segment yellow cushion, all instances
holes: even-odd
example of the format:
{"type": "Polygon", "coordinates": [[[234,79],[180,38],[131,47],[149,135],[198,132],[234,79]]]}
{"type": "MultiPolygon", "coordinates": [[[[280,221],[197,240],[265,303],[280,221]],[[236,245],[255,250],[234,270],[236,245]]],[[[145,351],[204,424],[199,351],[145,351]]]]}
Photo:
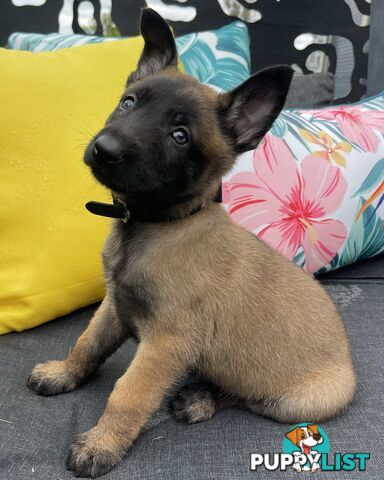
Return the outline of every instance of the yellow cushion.
{"type": "Polygon", "coordinates": [[[90,200],[110,201],[109,193],[96,183],[82,162],[82,154],[88,141],[102,126],[108,114],[114,109],[123,90],[127,76],[135,67],[143,46],[143,39],[138,37],[117,42],[110,42],[44,53],[37,53],[0,49],[0,230],[0,334],[30,328],[102,299],[104,287],[100,254],[110,223],[106,218],[93,216],[85,210],[84,204],[90,200]]]}

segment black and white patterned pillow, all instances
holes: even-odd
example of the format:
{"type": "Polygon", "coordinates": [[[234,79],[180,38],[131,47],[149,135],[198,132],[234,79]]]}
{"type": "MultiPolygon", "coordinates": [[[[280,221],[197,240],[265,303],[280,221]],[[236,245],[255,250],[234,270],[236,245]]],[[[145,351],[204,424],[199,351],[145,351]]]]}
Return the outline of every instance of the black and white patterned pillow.
{"type": "Polygon", "coordinates": [[[198,31],[216,29],[239,18],[248,24],[251,37],[252,65],[254,70],[273,64],[285,63],[292,64],[295,69],[304,73],[330,71],[336,74],[335,97],[341,102],[355,101],[365,95],[367,74],[370,1],[364,0],[277,0],[1,0],[0,5],[0,43],[4,45],[9,35],[16,31],[47,33],[58,31],[62,33],[87,33],[130,36],[138,34],[138,20],[141,8],[147,6],[154,8],[169,21],[177,36],[198,31]]]}

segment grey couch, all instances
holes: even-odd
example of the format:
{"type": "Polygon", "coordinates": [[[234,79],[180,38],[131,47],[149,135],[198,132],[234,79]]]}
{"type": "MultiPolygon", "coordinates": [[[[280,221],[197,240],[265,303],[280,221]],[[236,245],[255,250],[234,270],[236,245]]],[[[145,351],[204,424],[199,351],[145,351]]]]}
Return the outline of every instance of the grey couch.
{"type": "MultiPolygon", "coordinates": [[[[114,480],[126,479],[149,480],[199,480],[220,479],[243,480],[255,478],[269,480],[281,478],[361,479],[378,480],[384,477],[384,257],[378,257],[327,275],[321,279],[342,312],[350,338],[358,379],[358,389],[354,401],[342,415],[321,424],[330,437],[332,452],[369,452],[371,456],[365,471],[319,473],[273,472],[262,470],[250,472],[250,453],[281,452],[282,440],[290,425],[280,424],[247,411],[231,409],[220,412],[207,422],[191,426],[177,423],[169,412],[166,403],[148,424],[131,450],[126,460],[104,478],[114,480]]],[[[130,340],[118,350],[82,388],[74,392],[54,397],[39,397],[26,388],[26,380],[34,363],[54,358],[64,358],[95,310],[93,306],[23,333],[0,336],[0,480],[56,480],[72,478],[72,474],[66,471],[65,462],[69,446],[75,434],[89,429],[98,419],[114,383],[127,367],[135,351],[135,344],[130,340]]],[[[316,349],[316,339],[308,339],[316,349]]]]}

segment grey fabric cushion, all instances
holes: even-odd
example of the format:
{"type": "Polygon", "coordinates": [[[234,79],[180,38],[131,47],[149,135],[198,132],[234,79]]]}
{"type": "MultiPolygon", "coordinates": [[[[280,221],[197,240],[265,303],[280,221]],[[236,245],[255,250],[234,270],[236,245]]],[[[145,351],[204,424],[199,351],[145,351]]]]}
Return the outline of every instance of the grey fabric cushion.
{"type": "Polygon", "coordinates": [[[355,263],[333,271],[319,277],[321,279],[327,282],[335,280],[344,281],[344,282],[358,279],[369,282],[370,281],[376,281],[380,279],[384,279],[384,256],[383,254],[376,256],[369,259],[355,263]]]}
{"type": "MultiPolygon", "coordinates": [[[[54,397],[37,396],[26,388],[26,379],[35,363],[54,358],[64,358],[90,319],[95,307],[90,307],[35,329],[18,334],[10,334],[0,337],[0,480],[63,480],[73,478],[65,469],[65,461],[69,446],[75,434],[86,430],[93,426],[102,412],[107,398],[116,380],[126,369],[134,354],[135,346],[130,340],[118,350],[83,387],[74,392],[54,397]]],[[[295,478],[298,474],[290,472],[249,471],[250,452],[281,452],[282,438],[290,426],[277,423],[247,411],[232,409],[220,412],[207,422],[191,426],[180,424],[172,419],[165,404],[145,428],[124,462],[104,478],[114,480],[132,479],[143,480],[215,480],[219,479],[244,480],[252,479],[267,480],[295,478]]],[[[384,340],[384,283],[382,279],[357,278],[348,279],[325,277],[324,281],[343,314],[350,337],[358,379],[358,390],[354,401],[344,414],[321,424],[330,437],[332,452],[371,452],[366,472],[299,474],[301,479],[361,479],[378,480],[383,478],[384,404],[384,367],[383,362],[384,340]]],[[[309,339],[316,348],[316,339],[309,339]]]]}
{"type": "Polygon", "coordinates": [[[370,30],[369,49],[368,74],[367,95],[372,96],[384,91],[384,33],[383,35],[384,27],[384,0],[373,0],[371,7],[371,19],[370,30]]]}
{"type": "Polygon", "coordinates": [[[332,73],[329,72],[325,73],[316,73],[305,75],[295,74],[293,77],[284,108],[315,108],[329,105],[333,103],[335,81],[332,73]]]}

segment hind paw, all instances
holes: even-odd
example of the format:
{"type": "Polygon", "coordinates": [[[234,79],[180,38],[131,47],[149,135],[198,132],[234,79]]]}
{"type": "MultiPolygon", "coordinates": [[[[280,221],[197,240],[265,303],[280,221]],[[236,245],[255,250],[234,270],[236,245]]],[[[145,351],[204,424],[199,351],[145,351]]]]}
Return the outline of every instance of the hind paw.
{"type": "Polygon", "coordinates": [[[201,384],[190,384],[181,388],[171,402],[171,408],[176,419],[191,424],[202,422],[207,420],[212,417],[216,409],[216,403],[212,391],[207,387],[201,384]]]}

